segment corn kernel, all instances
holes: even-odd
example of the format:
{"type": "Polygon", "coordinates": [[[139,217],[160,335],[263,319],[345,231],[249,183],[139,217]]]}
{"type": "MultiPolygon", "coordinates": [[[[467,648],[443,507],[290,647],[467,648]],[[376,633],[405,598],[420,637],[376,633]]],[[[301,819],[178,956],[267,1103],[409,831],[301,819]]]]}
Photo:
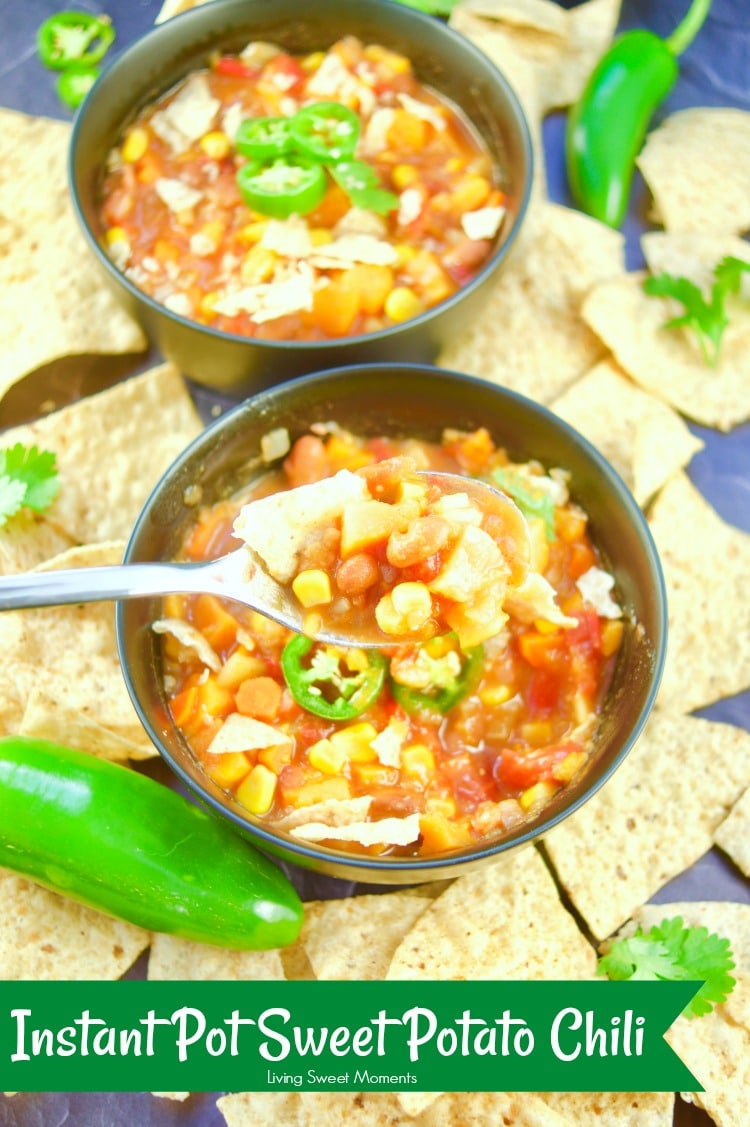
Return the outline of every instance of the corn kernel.
{"type": "Polygon", "coordinates": [[[277,260],[275,253],[269,249],[260,245],[255,245],[247,254],[241,266],[240,273],[242,282],[246,285],[255,285],[268,281],[274,273],[277,260]]]}
{"type": "Polygon", "coordinates": [[[432,750],[425,744],[412,744],[401,751],[401,770],[407,775],[417,779],[423,783],[427,783],[436,766],[432,750]]]}
{"type": "Polygon", "coordinates": [[[561,782],[569,782],[587,762],[588,756],[584,751],[578,752],[570,752],[555,768],[553,772],[554,779],[561,782]]]}
{"type": "Polygon", "coordinates": [[[206,133],[201,139],[199,143],[201,149],[210,159],[217,160],[221,160],[228,156],[231,151],[232,146],[229,138],[224,132],[217,130],[206,133]]]}
{"type": "Polygon", "coordinates": [[[330,739],[320,739],[308,749],[308,759],[311,765],[324,774],[333,775],[340,775],[348,761],[348,758],[343,747],[334,745],[330,739]]]}
{"type": "Polygon", "coordinates": [[[333,233],[329,230],[325,228],[310,228],[309,233],[311,242],[314,247],[319,247],[331,243],[333,240],[333,233]]]}
{"type": "Polygon", "coordinates": [[[325,57],[325,53],[321,51],[316,51],[306,56],[301,62],[302,69],[306,71],[313,71],[319,68],[325,57]]]}
{"type": "Polygon", "coordinates": [[[370,44],[365,47],[363,53],[366,59],[371,62],[384,65],[394,74],[407,74],[411,72],[411,64],[408,58],[400,54],[393,52],[379,44],[370,44]]]}
{"type": "Polygon", "coordinates": [[[329,739],[334,748],[348,759],[358,762],[370,762],[377,759],[377,753],[370,745],[371,741],[377,737],[377,731],[371,723],[363,721],[334,732],[329,739]]]}
{"type": "Polygon", "coordinates": [[[107,245],[110,246],[117,242],[123,241],[128,242],[126,233],[122,227],[117,226],[108,229],[105,234],[104,238],[107,245]]]}
{"type": "Polygon", "coordinates": [[[405,189],[415,184],[419,177],[418,170],[411,165],[402,163],[395,166],[391,173],[392,184],[399,190],[405,189]]]}
{"type": "Polygon", "coordinates": [[[211,317],[215,315],[215,307],[220,298],[220,294],[216,291],[210,291],[202,297],[199,306],[199,312],[204,317],[211,317]]]}
{"type": "Polygon", "coordinates": [[[451,203],[453,207],[459,214],[482,207],[486,202],[492,187],[485,177],[474,175],[466,175],[451,193],[451,203]]]}
{"type": "Polygon", "coordinates": [[[386,298],[384,304],[384,311],[387,317],[398,323],[411,319],[424,312],[424,306],[415,292],[410,288],[401,286],[393,289],[386,298]]]}
{"type": "Polygon", "coordinates": [[[541,721],[530,721],[522,725],[521,729],[521,733],[524,739],[534,747],[540,747],[550,743],[553,737],[552,724],[548,721],[539,720],[541,721]]]}
{"type": "Polygon", "coordinates": [[[359,672],[363,672],[369,668],[370,660],[367,654],[363,649],[355,648],[346,649],[344,656],[344,661],[348,669],[354,673],[359,672]]]}
{"type": "Polygon", "coordinates": [[[320,569],[308,569],[299,573],[292,582],[292,591],[304,608],[329,604],[333,597],[330,579],[326,572],[320,569]]]}
{"type": "Polygon", "coordinates": [[[510,686],[504,685],[500,685],[488,686],[479,691],[479,695],[481,702],[489,707],[499,706],[507,702],[513,694],[510,686]]]}
{"type": "Polygon", "coordinates": [[[417,582],[405,582],[396,585],[391,592],[393,606],[397,614],[405,619],[410,629],[417,629],[425,623],[432,613],[432,599],[429,591],[425,584],[417,582]]]}
{"type": "Polygon", "coordinates": [[[523,810],[527,812],[538,810],[550,800],[554,795],[558,788],[554,783],[547,781],[543,781],[533,785],[521,794],[518,800],[523,810]]]}
{"type": "Polygon", "coordinates": [[[256,764],[240,785],[236,792],[236,799],[252,813],[259,815],[267,813],[273,803],[277,782],[277,776],[266,767],[261,764],[256,764]]]}
{"type": "Polygon", "coordinates": [[[603,656],[608,657],[615,653],[620,646],[624,630],[624,625],[622,620],[611,619],[602,624],[601,631],[601,648],[603,656]]]}
{"type": "Polygon", "coordinates": [[[409,264],[417,254],[416,248],[407,244],[397,244],[394,246],[397,256],[397,267],[403,267],[409,264]]]}
{"type": "Polygon", "coordinates": [[[462,170],[465,165],[465,160],[460,157],[452,157],[447,160],[445,164],[445,171],[449,173],[454,173],[462,170]]]}
{"type": "Polygon", "coordinates": [[[421,300],[414,291],[407,286],[397,286],[388,295],[383,305],[383,309],[387,317],[396,322],[408,321],[413,317],[417,317],[424,312],[425,307],[421,300]]]}
{"type": "Polygon", "coordinates": [[[323,621],[321,615],[314,611],[304,617],[302,626],[303,626],[302,632],[309,637],[313,637],[322,631],[323,621]]]}
{"type": "Polygon", "coordinates": [[[263,237],[268,225],[268,220],[260,220],[248,224],[241,229],[238,233],[238,237],[240,241],[247,244],[258,243],[263,237]]]}
{"type": "Polygon", "coordinates": [[[139,126],[130,130],[123,143],[121,150],[121,159],[127,163],[134,163],[140,159],[146,151],[149,145],[149,136],[147,131],[139,126]]]}

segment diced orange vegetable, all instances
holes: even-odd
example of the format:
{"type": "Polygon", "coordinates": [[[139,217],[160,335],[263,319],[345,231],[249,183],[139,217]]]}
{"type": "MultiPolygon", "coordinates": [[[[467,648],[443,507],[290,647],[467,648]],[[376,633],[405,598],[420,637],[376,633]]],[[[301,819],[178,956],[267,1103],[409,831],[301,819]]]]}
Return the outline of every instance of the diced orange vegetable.
{"type": "Polygon", "coordinates": [[[158,238],[154,245],[154,257],[162,264],[169,262],[177,262],[180,257],[180,250],[174,243],[167,239],[163,238],[158,238]]]}
{"type": "Polygon", "coordinates": [[[352,763],[351,768],[352,781],[361,787],[368,788],[380,786],[389,786],[397,782],[397,769],[375,762],[373,763],[352,763]]]}
{"type": "Polygon", "coordinates": [[[221,604],[215,596],[208,594],[201,594],[196,598],[193,608],[193,622],[214,649],[218,651],[225,650],[235,642],[238,625],[236,620],[221,604]]]}
{"type": "Polygon", "coordinates": [[[458,215],[468,211],[472,211],[485,205],[490,194],[491,186],[485,177],[474,175],[467,175],[460,180],[458,184],[451,193],[451,202],[458,215]]]}
{"type": "Polygon", "coordinates": [[[235,787],[249,772],[252,765],[250,760],[244,752],[233,752],[219,755],[209,755],[206,759],[206,772],[218,785],[227,788],[235,787]]]}
{"type": "Polygon", "coordinates": [[[215,677],[208,677],[198,688],[200,705],[211,717],[224,717],[234,708],[234,701],[233,694],[228,690],[218,685],[215,677]]]}
{"type": "Polygon", "coordinates": [[[349,332],[360,310],[360,295],[356,289],[348,288],[342,280],[334,280],[329,285],[316,289],[313,300],[313,313],[315,320],[325,332],[333,336],[343,336],[349,332]]]}
{"type": "Polygon", "coordinates": [[[386,266],[358,264],[347,270],[343,275],[341,280],[343,284],[355,290],[359,296],[359,306],[362,312],[369,315],[379,314],[383,308],[386,298],[393,288],[394,282],[393,270],[386,266]]]}
{"type": "Polygon", "coordinates": [[[601,651],[604,657],[609,657],[618,650],[622,640],[624,629],[624,625],[621,619],[610,619],[603,623],[601,627],[601,651]]]}
{"type": "Polygon", "coordinates": [[[291,762],[293,745],[289,743],[285,743],[261,749],[257,752],[257,761],[262,764],[277,775],[280,774],[281,770],[291,762]]]}
{"type": "Polygon", "coordinates": [[[473,839],[467,824],[463,822],[452,822],[439,813],[428,813],[420,816],[420,829],[422,840],[420,844],[420,853],[430,855],[470,845],[473,839]]]}
{"type": "Polygon", "coordinates": [[[554,668],[560,660],[560,631],[548,634],[543,634],[536,631],[530,631],[520,635],[518,642],[519,650],[524,659],[534,668],[554,668]]]}
{"type": "Polygon", "coordinates": [[[183,690],[170,701],[170,708],[174,722],[179,727],[187,727],[195,717],[199,703],[198,687],[194,685],[183,690]]]}
{"type": "Polygon", "coordinates": [[[586,533],[586,518],[580,513],[574,510],[564,509],[557,509],[555,517],[555,527],[557,535],[564,541],[569,543],[581,539],[586,533]]]}
{"type": "Polygon", "coordinates": [[[413,281],[424,301],[429,305],[434,305],[444,300],[456,290],[456,284],[443,267],[436,256],[431,251],[419,250],[408,264],[407,269],[409,276],[413,281]]]}
{"type": "Polygon", "coordinates": [[[297,807],[303,807],[330,799],[346,799],[352,796],[348,781],[341,776],[331,776],[317,780],[313,780],[298,787],[285,787],[280,779],[280,790],[283,803],[297,807]]]}
{"type": "Polygon", "coordinates": [[[241,684],[249,678],[261,676],[265,671],[266,665],[263,659],[247,653],[243,647],[239,647],[228,658],[217,675],[217,683],[224,688],[236,691],[241,684]]]}
{"type": "Polygon", "coordinates": [[[403,109],[396,109],[387,134],[388,146],[402,152],[417,152],[425,147],[429,134],[429,124],[421,118],[403,109]]]}
{"type": "Polygon", "coordinates": [[[571,544],[568,568],[568,573],[572,579],[577,579],[596,564],[596,558],[591,548],[586,544],[582,542],[576,542],[571,544]]]}
{"type": "Polygon", "coordinates": [[[347,194],[337,185],[333,185],[328,188],[323,199],[316,209],[306,216],[308,226],[332,228],[351,209],[351,203],[347,194]]]}
{"type": "Polygon", "coordinates": [[[273,678],[266,676],[256,676],[242,682],[237,691],[236,698],[236,706],[238,711],[244,715],[264,721],[272,721],[277,717],[283,692],[282,688],[273,678]]]}

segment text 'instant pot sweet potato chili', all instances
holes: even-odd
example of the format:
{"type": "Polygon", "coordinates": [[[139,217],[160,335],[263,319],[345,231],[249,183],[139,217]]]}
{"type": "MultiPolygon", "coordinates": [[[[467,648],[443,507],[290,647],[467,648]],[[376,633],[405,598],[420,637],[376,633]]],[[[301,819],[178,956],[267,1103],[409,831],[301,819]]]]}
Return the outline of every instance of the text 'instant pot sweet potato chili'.
{"type": "MultiPolygon", "coordinates": [[[[296,440],[282,463],[243,494],[203,510],[183,544],[183,559],[211,559],[234,547],[233,521],[248,502],[333,477],[342,470],[367,476],[394,458],[408,457],[422,469],[453,472],[492,480],[514,500],[528,524],[532,560],[523,581],[506,589],[495,633],[480,644],[462,647],[457,631],[374,650],[337,648],[294,634],[244,607],[209,596],[169,596],[154,628],[164,636],[164,673],[172,716],[209,776],[254,815],[296,837],[352,852],[397,856],[430,856],[503,834],[534,815],[585,768],[623,631],[622,612],[610,594],[614,584],[588,534],[586,514],[569,498],[565,473],[533,463],[514,465],[483,429],[472,433],[445,431],[441,445],[408,439],[360,439],[329,423],[296,440]]],[[[354,620],[390,580],[388,553],[392,537],[399,548],[413,524],[406,511],[403,527],[388,529],[350,554],[341,550],[341,531],[335,519],[303,542],[294,567],[324,577],[344,622],[348,606],[354,620]]],[[[433,552],[425,539],[424,552],[409,560],[407,581],[431,592],[455,563],[457,540],[433,552]]]]}
{"type": "Polygon", "coordinates": [[[370,333],[410,319],[445,300],[474,277],[490,255],[506,214],[501,171],[456,109],[416,79],[406,56],[347,36],[325,51],[297,58],[268,43],[251,43],[240,55],[215,57],[207,69],[192,73],[173,90],[140,113],[110,155],[101,190],[100,215],[103,245],[112,260],[136,286],[174,313],[222,331],[269,340],[312,341],[370,333]]]}

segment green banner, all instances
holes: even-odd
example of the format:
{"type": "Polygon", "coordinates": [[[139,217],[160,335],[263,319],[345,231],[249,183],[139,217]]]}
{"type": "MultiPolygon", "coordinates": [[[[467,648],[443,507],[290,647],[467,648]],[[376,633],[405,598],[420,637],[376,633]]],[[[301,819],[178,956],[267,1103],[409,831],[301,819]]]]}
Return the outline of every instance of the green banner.
{"type": "Polygon", "coordinates": [[[372,982],[12,982],[0,982],[0,1081],[5,1091],[269,1091],[313,1090],[376,1091],[699,1091],[699,1084],[662,1038],[699,984],[680,982],[434,981],[372,982]]]}

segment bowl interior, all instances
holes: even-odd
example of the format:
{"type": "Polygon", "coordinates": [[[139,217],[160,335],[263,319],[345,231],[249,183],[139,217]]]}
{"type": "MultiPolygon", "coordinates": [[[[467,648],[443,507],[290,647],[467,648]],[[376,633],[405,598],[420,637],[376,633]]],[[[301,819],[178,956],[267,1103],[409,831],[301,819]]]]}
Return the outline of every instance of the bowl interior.
{"type": "Polygon", "coordinates": [[[200,483],[201,503],[211,503],[229,494],[261,472],[260,438],[272,428],[286,426],[293,440],[314,422],[335,421],[356,433],[398,435],[437,440],[446,426],[470,429],[486,425],[498,445],[505,446],[514,460],[538,459],[547,467],[559,466],[571,472],[571,493],[589,515],[592,535],[613,574],[629,621],[598,731],[594,759],[582,778],[567,788],[537,817],[498,842],[487,841],[476,848],[425,860],[363,858],[304,844],[285,835],[270,834],[205,775],[169,716],[161,676],[159,642],[148,624],[159,616],[158,600],[123,601],[118,608],[118,639],[124,671],[141,718],[170,764],[189,786],[241,828],[250,830],[264,847],[295,861],[345,878],[400,883],[443,877],[473,861],[535,837],[572,811],[607,778],[636,739],[653,701],[663,662],[666,630],[664,589],[658,559],[644,519],[633,498],[607,462],[579,435],[547,410],[518,395],[472,378],[419,365],[366,365],[322,373],[277,386],[250,399],[207,428],[160,481],[139,518],[125,554],[128,561],[173,558],[196,510],[185,502],[186,487],[200,483]]]}

